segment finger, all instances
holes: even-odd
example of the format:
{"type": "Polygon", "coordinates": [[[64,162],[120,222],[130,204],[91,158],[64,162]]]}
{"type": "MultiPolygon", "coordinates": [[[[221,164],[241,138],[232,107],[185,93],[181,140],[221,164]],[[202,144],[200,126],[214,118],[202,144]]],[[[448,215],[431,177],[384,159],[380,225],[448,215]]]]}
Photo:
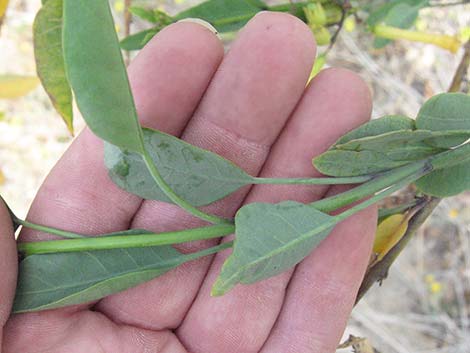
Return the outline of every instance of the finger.
{"type": "MultiPolygon", "coordinates": [[[[344,331],[369,260],[377,221],[377,209],[373,206],[349,218],[338,225],[329,236],[317,249],[298,266],[289,284],[284,304],[277,322],[261,353],[334,353],[344,331]]],[[[334,187],[331,194],[337,193],[338,187],[334,187]]]]}
{"type": "Polygon", "coordinates": [[[2,346],[3,328],[9,316],[14,296],[16,286],[17,268],[17,256],[16,245],[11,222],[9,214],[7,210],[0,199],[0,279],[1,277],[0,286],[0,351],[2,346]]]}
{"type": "MultiPolygon", "coordinates": [[[[276,13],[264,13],[255,17],[243,30],[222,63],[195,115],[184,132],[183,138],[189,142],[217,153],[240,165],[250,174],[256,175],[263,164],[273,143],[301,96],[313,62],[315,51],[311,32],[301,21],[289,15],[276,13]]],[[[200,261],[190,263],[164,276],[126,292],[106,299],[100,303],[99,308],[116,321],[139,325],[147,328],[158,329],[178,326],[198,291],[211,259],[206,257],[200,261]]],[[[175,206],[154,202],[145,202],[134,220],[133,227],[161,231],[171,229],[193,227],[199,224],[175,206]]],[[[239,192],[211,206],[208,211],[231,217],[240,205],[247,192],[246,188],[239,192]]],[[[194,249],[204,247],[215,242],[205,242],[189,245],[194,249]]]]}
{"type": "MultiPolygon", "coordinates": [[[[297,177],[318,176],[311,164],[312,157],[324,151],[341,135],[368,120],[370,113],[370,98],[367,88],[361,79],[349,71],[337,69],[331,69],[322,72],[311,84],[288,124],[274,146],[269,158],[261,174],[266,177],[297,177]]],[[[191,352],[259,352],[278,316],[292,271],[286,272],[274,278],[249,286],[239,286],[220,298],[210,298],[210,289],[228,253],[221,253],[216,256],[202,289],[178,332],[179,337],[191,352]]],[[[278,202],[282,200],[293,200],[306,203],[322,197],[327,190],[327,186],[278,186],[260,185],[254,187],[245,203],[260,202],[278,202]]]]}
{"type": "MultiPolygon", "coordinates": [[[[223,55],[223,49],[221,43],[211,31],[202,26],[191,23],[177,23],[160,32],[141,52],[129,67],[130,80],[138,112],[143,124],[176,135],[180,134],[198,103],[218,66],[223,55]]],[[[34,222],[86,234],[103,233],[127,228],[132,217],[140,205],[141,199],[116,187],[109,178],[103,162],[103,143],[89,131],[85,130],[75,141],[51,172],[42,186],[27,217],[34,222]]],[[[23,239],[44,239],[45,235],[27,229],[22,234],[23,239]]]]}

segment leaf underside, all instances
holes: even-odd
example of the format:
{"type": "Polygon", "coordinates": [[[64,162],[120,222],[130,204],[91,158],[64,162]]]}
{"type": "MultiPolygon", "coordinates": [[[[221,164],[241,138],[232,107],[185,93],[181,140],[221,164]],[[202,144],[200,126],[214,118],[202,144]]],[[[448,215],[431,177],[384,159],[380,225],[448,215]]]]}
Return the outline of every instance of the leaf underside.
{"type": "Polygon", "coordinates": [[[13,309],[15,313],[30,311],[44,310],[93,301],[137,285],[161,275],[186,261],[187,257],[170,246],[105,250],[97,251],[35,255],[29,256],[20,263],[18,285],[13,309]]]}
{"type": "Polygon", "coordinates": [[[233,252],[223,266],[220,274],[212,290],[212,295],[221,295],[225,293],[238,283],[250,284],[277,275],[291,268],[304,258],[329,234],[336,223],[335,218],[319,211],[310,206],[291,201],[286,201],[278,204],[253,203],[243,207],[238,212],[235,219],[236,229],[236,235],[233,252]]]}
{"type": "MultiPolygon", "coordinates": [[[[228,195],[243,186],[252,182],[253,178],[231,162],[216,154],[191,145],[173,136],[154,130],[145,128],[143,131],[145,148],[148,150],[164,179],[175,192],[179,196],[196,206],[209,204],[228,195]]],[[[120,187],[143,198],[170,202],[163,192],[156,186],[141,157],[137,154],[124,151],[110,144],[105,144],[105,163],[112,180],[120,187]]]]}
{"type": "Polygon", "coordinates": [[[122,57],[111,12],[107,1],[86,0],[64,0],[64,11],[63,44],[67,76],[74,92],[77,104],[87,124],[94,133],[102,139],[120,147],[139,153],[143,153],[143,146],[141,130],[129,84],[126,70],[122,57]]]}

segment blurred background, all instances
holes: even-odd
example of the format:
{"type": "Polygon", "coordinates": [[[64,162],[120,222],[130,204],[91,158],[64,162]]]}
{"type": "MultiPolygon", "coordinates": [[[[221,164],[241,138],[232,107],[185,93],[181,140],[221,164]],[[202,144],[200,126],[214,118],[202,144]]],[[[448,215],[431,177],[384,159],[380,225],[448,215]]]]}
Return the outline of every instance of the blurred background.
{"type": "MultiPolygon", "coordinates": [[[[375,286],[355,309],[345,334],[346,339],[351,334],[367,338],[379,353],[470,353],[470,192],[444,200],[399,258],[381,287],[375,286]]],[[[369,85],[374,97],[373,117],[389,114],[405,114],[413,117],[426,99],[435,94],[447,91],[463,51],[454,54],[432,45],[402,41],[397,41],[381,49],[372,49],[373,38],[362,29],[350,25],[349,31],[342,31],[334,47],[328,56],[327,65],[346,67],[360,74],[369,85]]],[[[16,99],[0,100],[0,193],[19,217],[24,218],[31,202],[42,181],[73,139],[43,90],[39,85],[28,94],[16,99]]],[[[0,75],[9,74],[35,76],[35,71],[32,38],[32,24],[41,0],[11,0],[0,34],[0,75]]],[[[470,30],[470,4],[447,6],[421,10],[416,26],[420,30],[453,35],[470,30]]],[[[171,14],[200,2],[195,0],[133,0],[133,5],[161,8],[171,14]]],[[[124,2],[117,0],[112,2],[120,35],[124,35],[124,2]]],[[[131,26],[132,33],[149,26],[135,19],[131,26]]],[[[77,115],[74,124],[77,133],[83,128],[84,122],[77,115]]],[[[353,348],[346,348],[340,352],[351,352],[353,348]]]]}

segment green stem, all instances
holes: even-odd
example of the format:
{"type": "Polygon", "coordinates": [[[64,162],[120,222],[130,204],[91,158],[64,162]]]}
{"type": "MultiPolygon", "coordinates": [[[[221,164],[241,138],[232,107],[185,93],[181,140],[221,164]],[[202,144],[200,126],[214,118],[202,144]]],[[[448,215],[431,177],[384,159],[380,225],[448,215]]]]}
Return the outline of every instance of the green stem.
{"type": "Polygon", "coordinates": [[[371,180],[374,176],[359,176],[355,177],[336,177],[314,178],[263,178],[257,177],[253,178],[253,184],[285,184],[318,185],[330,185],[351,184],[362,183],[371,180]]]}
{"type": "Polygon", "coordinates": [[[416,206],[422,202],[423,202],[422,199],[414,199],[413,201],[399,205],[399,206],[391,208],[380,208],[378,214],[378,221],[379,223],[386,218],[392,215],[402,213],[416,206]]]}
{"type": "Polygon", "coordinates": [[[342,221],[356,213],[376,203],[384,198],[406,186],[416,180],[432,171],[432,168],[425,168],[415,173],[402,179],[400,182],[373,196],[361,203],[352,207],[336,216],[335,217],[338,221],[342,221]]]}
{"type": "Polygon", "coordinates": [[[161,233],[147,234],[121,235],[117,236],[91,237],[80,239],[57,240],[34,242],[18,243],[18,251],[27,256],[37,254],[86,251],[105,250],[120,248],[135,248],[167,245],[178,244],[191,241],[211,239],[231,234],[235,231],[234,225],[222,224],[212,226],[186,230],[161,233]]]}
{"type": "MultiPolygon", "coordinates": [[[[405,177],[419,175],[422,170],[428,170],[429,160],[424,160],[400,167],[385,173],[372,179],[372,180],[353,189],[328,198],[327,198],[311,203],[312,206],[321,211],[327,213],[346,206],[352,203],[362,199],[376,192],[378,192],[400,181],[405,177]]],[[[417,177],[413,181],[419,178],[417,177]]]]}
{"type": "Polygon", "coordinates": [[[84,238],[87,236],[85,235],[76,233],[58,229],[42,225],[32,223],[28,221],[19,219],[20,218],[15,217],[15,219],[14,219],[16,223],[29,228],[43,232],[52,234],[60,236],[66,238],[76,239],[77,238],[84,238]]]}
{"type": "Polygon", "coordinates": [[[233,247],[233,241],[228,241],[230,242],[224,242],[216,246],[212,247],[193,253],[186,255],[187,256],[187,260],[185,262],[198,259],[209,255],[214,254],[220,251],[233,247]]]}
{"type": "Polygon", "coordinates": [[[229,220],[205,213],[177,195],[165,181],[159,172],[150,156],[146,150],[142,156],[142,157],[152,177],[157,185],[173,203],[184,209],[191,214],[201,219],[209,222],[214,224],[227,223],[231,223],[229,220]]]}

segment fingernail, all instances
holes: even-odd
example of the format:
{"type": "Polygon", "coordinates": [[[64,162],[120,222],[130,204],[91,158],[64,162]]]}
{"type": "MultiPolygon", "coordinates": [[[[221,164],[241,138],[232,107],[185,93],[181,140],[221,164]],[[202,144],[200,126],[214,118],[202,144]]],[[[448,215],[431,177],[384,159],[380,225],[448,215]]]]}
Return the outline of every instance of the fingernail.
{"type": "Polygon", "coordinates": [[[208,22],[204,20],[197,18],[187,18],[177,21],[180,22],[186,22],[198,24],[204,27],[209,30],[213,33],[217,35],[218,35],[218,32],[214,26],[213,26],[208,22]]]}

